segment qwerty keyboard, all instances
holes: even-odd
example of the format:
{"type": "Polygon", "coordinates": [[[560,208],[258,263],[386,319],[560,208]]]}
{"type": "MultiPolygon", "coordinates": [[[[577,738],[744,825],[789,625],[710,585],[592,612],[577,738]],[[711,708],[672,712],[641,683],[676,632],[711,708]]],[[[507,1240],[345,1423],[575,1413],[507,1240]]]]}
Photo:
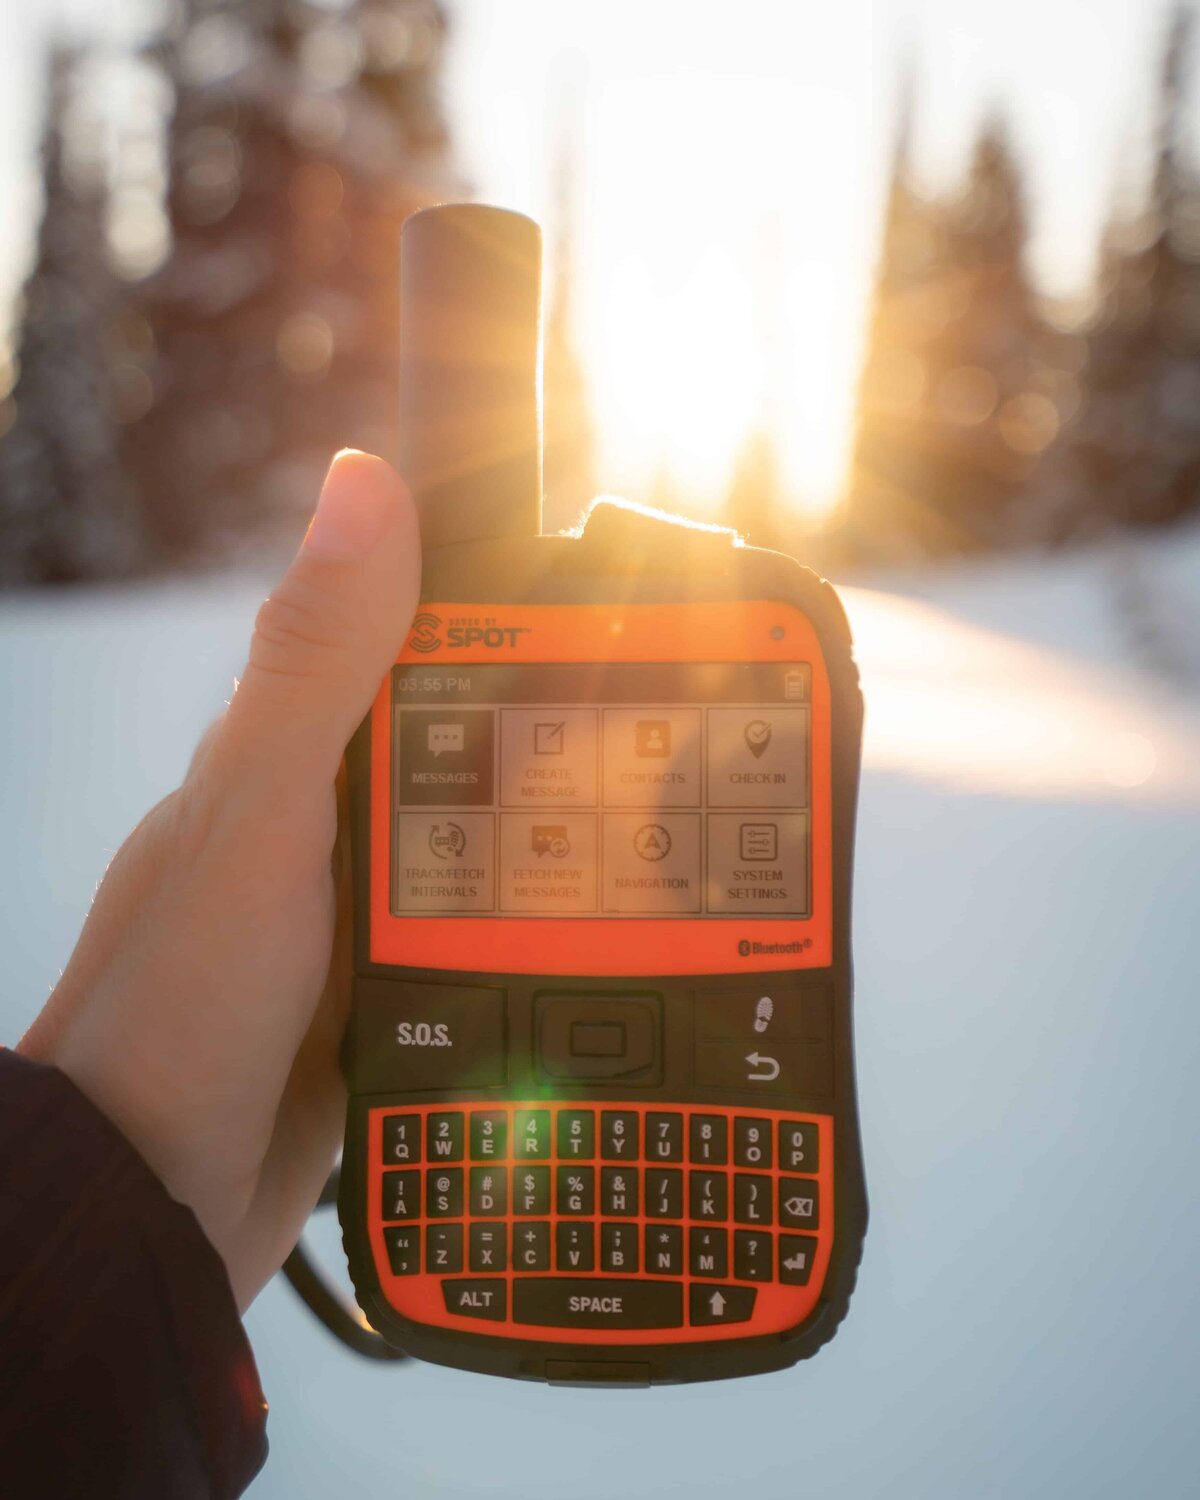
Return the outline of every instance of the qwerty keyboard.
{"type": "Polygon", "coordinates": [[[832,1119],[779,1111],[615,1103],[533,1103],[402,1106],[371,1111],[369,1188],[372,1244],[382,1291],[398,1312],[417,1321],[465,1327],[462,1318],[555,1339],[554,1330],[596,1330],[596,1340],[661,1341],[718,1336],[726,1324],[740,1336],[792,1326],[816,1303],[832,1243],[832,1119]]]}

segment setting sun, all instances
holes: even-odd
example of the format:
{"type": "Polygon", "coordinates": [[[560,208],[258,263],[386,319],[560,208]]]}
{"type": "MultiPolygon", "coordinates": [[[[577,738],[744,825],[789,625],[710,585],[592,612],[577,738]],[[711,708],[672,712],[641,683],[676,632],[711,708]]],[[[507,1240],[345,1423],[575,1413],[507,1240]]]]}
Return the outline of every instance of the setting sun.
{"type": "Polygon", "coordinates": [[[604,448],[602,458],[617,483],[642,494],[665,482],[700,511],[717,505],[748,435],[765,428],[777,446],[786,494],[797,508],[816,518],[835,502],[847,459],[862,316],[869,286],[876,207],[872,180],[850,162],[862,143],[848,97],[792,79],[688,75],[632,81],[606,92],[590,122],[593,163],[577,185],[581,268],[591,295],[582,300],[580,335],[604,448]],[[820,136],[832,142],[829,149],[806,158],[789,191],[782,193],[785,142],[820,136]],[[686,157],[673,132],[648,128],[661,119],[688,120],[686,157]],[[742,131],[774,145],[754,156],[744,153],[742,131]],[[619,194],[628,211],[616,220],[603,210],[619,194]]]}
{"type": "Polygon", "coordinates": [[[715,474],[726,469],[738,444],[755,416],[756,374],[747,289],[733,262],[719,250],[710,247],[673,288],[656,285],[653,266],[644,255],[630,255],[614,267],[608,317],[599,331],[592,364],[601,423],[617,451],[639,460],[654,481],[659,466],[686,488],[706,490],[715,474]]]}

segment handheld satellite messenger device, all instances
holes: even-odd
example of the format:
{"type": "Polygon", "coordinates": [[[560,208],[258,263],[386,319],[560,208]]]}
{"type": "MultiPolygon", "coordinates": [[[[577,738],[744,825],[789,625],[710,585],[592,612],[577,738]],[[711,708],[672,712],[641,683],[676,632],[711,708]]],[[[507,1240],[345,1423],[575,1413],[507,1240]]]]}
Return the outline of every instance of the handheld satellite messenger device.
{"type": "Polygon", "coordinates": [[[353,1005],[345,1052],[350,1091],[339,1209],[353,1283],[369,1323],[412,1356],[483,1372],[560,1382],[643,1385],[744,1375],[788,1366],[829,1340],[848,1307],[866,1224],[852,1049],[849,892],[863,711],[846,618],[832,587],[788,557],[744,546],[730,533],[602,502],[578,535],[541,535],[540,231],[528,218],[482,206],[452,205],[415,214],[403,229],[401,280],[402,468],[422,516],[423,596],[409,636],[348,756],[356,905],[353,1005]]]}

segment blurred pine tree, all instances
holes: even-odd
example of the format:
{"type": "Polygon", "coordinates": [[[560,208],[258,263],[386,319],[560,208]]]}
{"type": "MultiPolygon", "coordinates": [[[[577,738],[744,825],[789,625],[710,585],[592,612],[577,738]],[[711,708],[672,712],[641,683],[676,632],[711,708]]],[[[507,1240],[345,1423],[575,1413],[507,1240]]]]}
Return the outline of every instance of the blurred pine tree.
{"type": "Polygon", "coordinates": [[[1156,164],[1148,201],[1139,213],[1117,215],[1106,232],[1101,252],[1098,309],[1090,330],[1085,405],[1066,445],[1060,470],[1062,529],[1070,533],[1093,531],[1114,523],[1138,526],[1165,524],[1200,509],[1200,173],[1183,146],[1190,108],[1187,63],[1194,17],[1182,4],[1175,9],[1165,43],[1159,89],[1156,164]]]}
{"type": "Polygon", "coordinates": [[[119,287],[105,260],[105,197],[100,162],[72,159],[66,131],[80,55],[58,43],[52,49],[48,74],[48,107],[42,149],[44,203],[33,268],[22,292],[17,353],[18,375],[12,395],[8,429],[0,442],[0,584],[55,583],[125,575],[139,563],[143,548],[127,476],[123,471],[115,411],[119,398],[113,361],[113,333],[119,313],[119,287]]]}
{"type": "Polygon", "coordinates": [[[251,535],[265,541],[297,538],[328,460],[338,446],[355,446],[393,456],[396,417],[399,232],[406,214],[459,188],[449,168],[449,140],[436,89],[446,38],[446,19],[436,0],[354,0],[336,9],[300,0],[176,0],[169,24],[152,49],[174,96],[168,143],[171,250],[164,266],[135,290],[134,299],[153,337],[153,403],[129,433],[128,452],[157,545],[169,557],[222,549],[251,535]]]}
{"type": "Polygon", "coordinates": [[[859,396],[859,417],[847,508],[851,546],[861,556],[889,559],[970,551],[1030,540],[1037,527],[1030,487],[1037,459],[1059,433],[1060,417],[1053,394],[1057,387],[1061,340],[1045,323],[1024,266],[1026,222],[1021,172],[1000,119],[985,122],[963,191],[947,200],[927,199],[914,189],[911,169],[912,89],[908,86],[900,113],[871,327],[859,396]]]}

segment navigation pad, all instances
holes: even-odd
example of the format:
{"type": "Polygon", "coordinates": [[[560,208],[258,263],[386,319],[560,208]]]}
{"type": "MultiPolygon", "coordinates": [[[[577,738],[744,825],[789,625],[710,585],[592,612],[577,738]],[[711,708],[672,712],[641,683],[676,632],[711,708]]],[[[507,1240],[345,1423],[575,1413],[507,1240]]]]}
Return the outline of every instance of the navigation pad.
{"type": "Polygon", "coordinates": [[[806,665],[755,665],[751,667],[681,666],[654,668],[608,666],[591,705],[567,701],[585,679],[582,667],[471,668],[469,676],[450,680],[410,669],[394,674],[392,908],[396,914],[524,914],[542,916],[807,916],[810,897],[810,673],[806,665]]]}

